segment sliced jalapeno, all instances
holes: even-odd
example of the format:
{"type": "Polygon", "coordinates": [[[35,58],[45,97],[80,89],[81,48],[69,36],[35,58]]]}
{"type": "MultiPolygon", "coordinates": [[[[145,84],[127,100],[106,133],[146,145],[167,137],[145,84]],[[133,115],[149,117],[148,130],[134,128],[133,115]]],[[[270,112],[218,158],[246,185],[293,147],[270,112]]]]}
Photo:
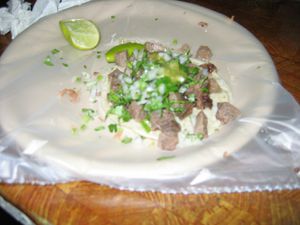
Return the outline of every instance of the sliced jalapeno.
{"type": "Polygon", "coordinates": [[[126,43],[115,46],[106,52],[105,56],[108,63],[112,63],[115,62],[115,55],[118,53],[125,51],[127,51],[128,56],[130,57],[133,53],[135,49],[139,50],[144,49],[144,45],[139,43],[128,42],[130,43],[126,43]]]}

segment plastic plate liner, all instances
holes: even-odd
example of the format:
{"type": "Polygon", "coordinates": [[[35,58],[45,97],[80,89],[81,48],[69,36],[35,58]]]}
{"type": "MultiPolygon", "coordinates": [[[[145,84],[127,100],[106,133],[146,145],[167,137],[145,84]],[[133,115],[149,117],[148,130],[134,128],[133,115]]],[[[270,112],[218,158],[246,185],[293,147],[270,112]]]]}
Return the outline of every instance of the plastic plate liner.
{"type": "Polygon", "coordinates": [[[205,8],[177,1],[126,1],[96,1],[66,10],[38,21],[14,40],[1,57],[0,66],[0,178],[2,182],[17,183],[49,184],[79,180],[86,180],[122,189],[142,191],[159,191],[167,193],[204,193],[291,189],[300,187],[299,173],[300,169],[300,112],[298,102],[280,85],[276,70],[270,57],[260,42],[245,29],[227,17],[205,8]],[[94,130],[88,129],[75,135],[71,133],[72,127],[81,125],[81,108],[90,106],[89,100],[84,94],[84,89],[80,90],[82,94],[78,103],[72,103],[58,94],[63,88],[74,88],[73,78],[83,73],[90,74],[96,72],[105,73],[106,64],[104,54],[108,49],[122,42],[131,41],[143,42],[148,41],[159,42],[170,47],[178,47],[187,42],[190,46],[193,54],[201,44],[209,46],[213,53],[212,61],[217,67],[219,73],[231,89],[233,104],[242,111],[240,117],[200,144],[171,151],[165,151],[133,143],[126,145],[111,138],[100,137],[94,130]],[[94,21],[101,31],[101,43],[96,49],[87,51],[76,50],[65,41],[57,24],[61,19],[85,18],[94,21]],[[49,57],[54,66],[45,65],[43,61],[49,57]],[[166,156],[173,156],[166,160],[156,160],[166,156]]]}

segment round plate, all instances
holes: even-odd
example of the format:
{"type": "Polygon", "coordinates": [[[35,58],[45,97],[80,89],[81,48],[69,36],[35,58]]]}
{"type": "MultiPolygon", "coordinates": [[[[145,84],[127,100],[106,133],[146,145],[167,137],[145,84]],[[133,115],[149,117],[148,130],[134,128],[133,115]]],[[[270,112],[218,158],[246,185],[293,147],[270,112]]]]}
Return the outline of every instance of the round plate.
{"type": "Polygon", "coordinates": [[[260,126],[247,122],[247,118],[266,118],[273,109],[273,103],[277,93],[270,83],[278,79],[272,62],[267,52],[257,39],[245,29],[227,17],[207,9],[187,3],[172,1],[125,1],[96,1],[55,14],[39,21],[16,38],[11,44],[1,58],[0,82],[1,94],[0,104],[2,129],[22,146],[21,151],[42,162],[68,169],[80,178],[87,179],[102,176],[112,180],[118,178],[132,178],[171,179],[186,176],[210,164],[222,159],[224,155],[238,150],[255,136],[260,126]],[[178,42],[177,47],[188,42],[194,53],[200,45],[208,45],[214,54],[212,62],[218,67],[218,72],[228,84],[232,92],[233,104],[243,112],[241,118],[227,126],[201,144],[179,149],[169,152],[137,145],[125,145],[111,139],[98,137],[94,131],[85,131],[76,136],[71,133],[71,128],[80,124],[80,109],[88,105],[87,99],[82,98],[78,104],[73,104],[58,97],[59,90],[72,87],[72,78],[85,70],[89,72],[102,71],[105,66],[104,52],[119,41],[157,41],[174,48],[174,39],[178,42]],[[94,21],[101,29],[101,42],[97,49],[89,51],[79,51],[68,45],[60,32],[58,24],[60,19],[85,18],[94,21]],[[42,61],[48,56],[53,58],[54,66],[47,66],[42,61]],[[51,53],[52,48],[61,50],[59,57],[51,53]],[[168,160],[157,160],[160,156],[176,156],[168,160]],[[102,58],[97,57],[101,50],[102,58]],[[202,26],[204,21],[208,26],[202,26]]]}

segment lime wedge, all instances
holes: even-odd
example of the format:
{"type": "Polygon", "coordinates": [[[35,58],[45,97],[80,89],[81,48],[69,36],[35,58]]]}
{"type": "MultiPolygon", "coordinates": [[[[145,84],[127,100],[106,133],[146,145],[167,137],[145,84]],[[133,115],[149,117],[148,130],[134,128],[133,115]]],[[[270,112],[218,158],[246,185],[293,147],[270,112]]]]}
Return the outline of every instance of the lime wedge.
{"type": "Polygon", "coordinates": [[[95,48],[98,44],[100,40],[100,33],[97,27],[92,21],[84,19],[72,19],[68,20],[63,20],[59,21],[59,25],[62,32],[66,40],[74,47],[81,50],[87,50],[95,48]]]}

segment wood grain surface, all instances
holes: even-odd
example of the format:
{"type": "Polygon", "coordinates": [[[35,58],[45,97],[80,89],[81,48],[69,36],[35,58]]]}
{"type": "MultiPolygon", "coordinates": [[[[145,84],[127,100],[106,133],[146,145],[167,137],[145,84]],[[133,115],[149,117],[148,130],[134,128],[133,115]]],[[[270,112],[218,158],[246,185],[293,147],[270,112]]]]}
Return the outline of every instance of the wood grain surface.
{"type": "MultiPolygon", "coordinates": [[[[45,186],[0,184],[0,195],[24,212],[37,224],[62,224],[133,225],[137,224],[150,225],[168,224],[173,225],[186,225],[190,224],[201,225],[221,225],[225,224],[240,225],[293,225],[300,224],[300,190],[223,194],[201,194],[197,195],[167,194],[148,192],[135,192],[123,191],[87,182],[75,182],[71,183],[45,186]]],[[[260,0],[239,1],[223,0],[188,1],[217,11],[230,17],[234,16],[235,20],[255,35],[264,45],[272,57],[283,85],[300,103],[300,1],[260,0]]],[[[11,41],[9,34],[0,36],[0,51],[2,52],[11,41]]]]}

